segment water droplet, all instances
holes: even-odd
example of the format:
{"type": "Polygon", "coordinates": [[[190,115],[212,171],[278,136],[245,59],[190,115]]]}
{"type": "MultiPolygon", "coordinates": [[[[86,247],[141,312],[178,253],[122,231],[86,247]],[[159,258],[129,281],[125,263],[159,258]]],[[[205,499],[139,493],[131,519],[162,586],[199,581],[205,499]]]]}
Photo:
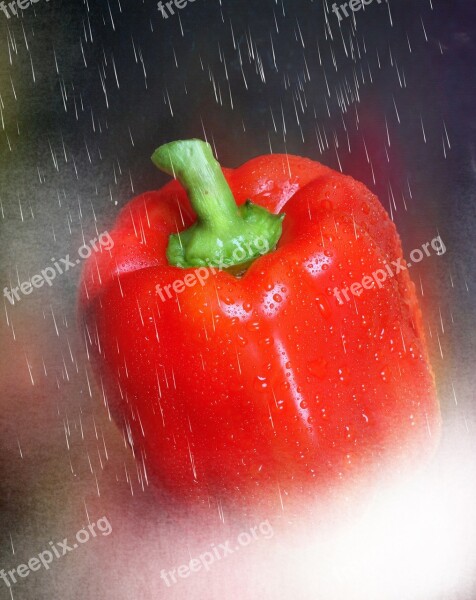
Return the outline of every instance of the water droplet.
{"type": "Polygon", "coordinates": [[[256,390],[261,392],[265,391],[268,387],[268,382],[265,376],[256,376],[254,386],[256,390]]]}
{"type": "Polygon", "coordinates": [[[349,376],[349,371],[347,368],[343,367],[338,369],[339,380],[344,383],[349,383],[349,381],[348,374],[349,376]]]}
{"type": "Polygon", "coordinates": [[[318,306],[319,311],[323,317],[327,320],[331,318],[332,316],[332,312],[330,308],[329,304],[327,300],[324,296],[316,296],[315,300],[318,306]]]}

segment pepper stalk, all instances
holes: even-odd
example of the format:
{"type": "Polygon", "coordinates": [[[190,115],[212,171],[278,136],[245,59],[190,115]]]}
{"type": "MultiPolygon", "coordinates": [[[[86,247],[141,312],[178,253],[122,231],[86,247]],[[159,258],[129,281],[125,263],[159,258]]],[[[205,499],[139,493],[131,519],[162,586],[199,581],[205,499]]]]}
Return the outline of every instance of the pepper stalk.
{"type": "Polygon", "coordinates": [[[161,170],[172,176],[182,184],[197,215],[197,220],[189,229],[170,236],[167,251],[168,264],[183,268],[215,265],[219,264],[227,268],[248,263],[264,253],[253,244],[259,239],[265,242],[269,251],[274,249],[281,236],[284,214],[276,215],[248,200],[242,206],[238,205],[209,144],[199,139],[176,141],[160,146],[152,156],[153,163],[161,170]],[[236,257],[236,248],[246,248],[250,251],[243,257],[236,257]]]}

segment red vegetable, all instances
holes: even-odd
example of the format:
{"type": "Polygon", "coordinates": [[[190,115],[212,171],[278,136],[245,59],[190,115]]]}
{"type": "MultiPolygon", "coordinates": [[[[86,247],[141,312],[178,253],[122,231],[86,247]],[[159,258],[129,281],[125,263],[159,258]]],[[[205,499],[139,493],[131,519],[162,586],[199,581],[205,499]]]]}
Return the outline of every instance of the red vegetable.
{"type": "Polygon", "coordinates": [[[440,417],[414,286],[405,271],[340,305],[335,292],[396,261],[403,265],[401,245],[396,230],[380,203],[363,185],[310,160],[287,155],[261,156],[234,170],[220,169],[206,143],[196,140],[168,144],[158,149],[152,159],[162,170],[175,174],[187,190],[177,181],[133,199],[121,212],[112,235],[115,245],[110,253],[94,254],[85,267],[79,302],[89,350],[114,415],[150,475],[179,497],[238,496],[248,499],[265,496],[314,494],[319,487],[369,481],[385,467],[401,470],[410,460],[419,463],[433,452],[439,435],[440,417]],[[204,268],[210,261],[226,269],[204,268]]]}

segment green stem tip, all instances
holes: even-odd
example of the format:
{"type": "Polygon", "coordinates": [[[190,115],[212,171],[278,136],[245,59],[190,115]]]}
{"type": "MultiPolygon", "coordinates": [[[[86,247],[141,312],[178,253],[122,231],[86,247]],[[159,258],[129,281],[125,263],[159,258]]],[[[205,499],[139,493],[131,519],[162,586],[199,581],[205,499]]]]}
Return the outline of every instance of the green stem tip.
{"type": "Polygon", "coordinates": [[[237,206],[231,190],[216,159],[209,144],[199,139],[172,142],[159,147],[152,156],[153,163],[161,170],[176,178],[186,189],[189,199],[197,215],[197,220],[189,229],[170,236],[167,251],[167,259],[171,265],[186,268],[200,266],[217,266],[228,268],[247,263],[274,249],[281,236],[283,215],[275,215],[248,200],[242,206],[237,206]]]}

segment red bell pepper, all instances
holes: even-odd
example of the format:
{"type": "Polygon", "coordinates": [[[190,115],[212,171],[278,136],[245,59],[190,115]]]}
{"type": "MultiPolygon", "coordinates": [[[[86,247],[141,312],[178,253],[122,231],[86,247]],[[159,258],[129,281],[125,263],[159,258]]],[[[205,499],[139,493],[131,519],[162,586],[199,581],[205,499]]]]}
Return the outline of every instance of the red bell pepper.
{"type": "Polygon", "coordinates": [[[308,159],[287,155],[260,156],[234,170],[220,168],[207,143],[193,140],[162,145],[153,155],[153,163],[176,178],[160,190],[138,196],[123,209],[111,234],[115,244],[110,252],[95,253],[85,266],[80,293],[80,306],[86,341],[110,408],[149,475],[180,498],[231,495],[249,500],[263,496],[315,494],[320,487],[370,480],[384,467],[401,470],[408,462],[419,463],[433,453],[439,436],[440,415],[414,286],[406,270],[342,304],[334,293],[395,261],[402,262],[402,249],[396,229],[376,197],[362,184],[308,159]]]}

